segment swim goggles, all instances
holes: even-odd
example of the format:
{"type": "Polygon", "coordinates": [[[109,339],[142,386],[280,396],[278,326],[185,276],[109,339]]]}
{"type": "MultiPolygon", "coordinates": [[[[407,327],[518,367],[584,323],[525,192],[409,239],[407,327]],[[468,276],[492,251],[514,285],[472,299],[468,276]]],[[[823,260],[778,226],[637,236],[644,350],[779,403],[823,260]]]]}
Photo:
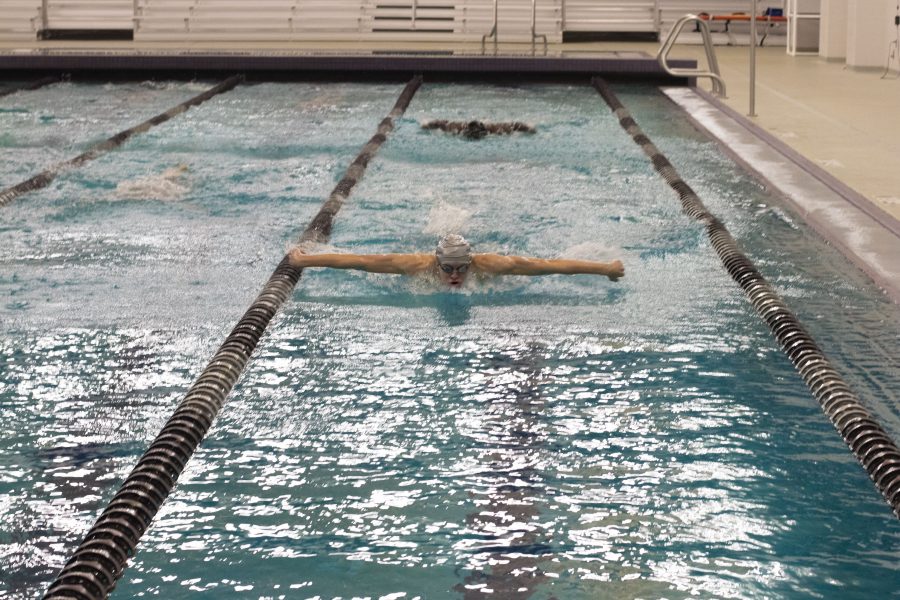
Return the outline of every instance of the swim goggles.
{"type": "Polygon", "coordinates": [[[439,264],[440,269],[446,274],[450,274],[455,271],[461,274],[466,273],[469,267],[469,264],[463,264],[454,266],[449,264],[439,264]]]}

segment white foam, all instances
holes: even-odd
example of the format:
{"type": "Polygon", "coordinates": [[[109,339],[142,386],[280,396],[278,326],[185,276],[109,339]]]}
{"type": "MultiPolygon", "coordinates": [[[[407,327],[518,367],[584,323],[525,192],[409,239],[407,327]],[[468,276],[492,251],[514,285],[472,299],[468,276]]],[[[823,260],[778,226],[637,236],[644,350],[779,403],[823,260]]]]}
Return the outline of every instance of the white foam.
{"type": "Polygon", "coordinates": [[[123,199],[158,200],[169,201],[180,200],[190,189],[180,181],[187,168],[184,164],[167,169],[161,173],[123,181],[118,184],[115,191],[116,198],[123,199]]]}
{"type": "Polygon", "coordinates": [[[289,242],[286,247],[288,252],[295,248],[299,248],[304,254],[340,254],[347,253],[347,250],[325,243],[318,242],[313,240],[306,240],[308,241],[294,242],[289,242]]]}
{"type": "Polygon", "coordinates": [[[429,213],[428,220],[423,230],[423,233],[442,236],[452,233],[460,233],[465,230],[467,225],[473,214],[469,210],[440,201],[437,205],[433,206],[429,213]]]}
{"type": "Polygon", "coordinates": [[[619,257],[621,253],[621,249],[596,241],[587,241],[569,247],[563,250],[559,254],[559,258],[594,260],[611,260],[619,257]]]}
{"type": "Polygon", "coordinates": [[[339,92],[331,90],[327,90],[311,98],[302,100],[298,102],[298,107],[302,110],[312,112],[317,112],[333,110],[345,102],[344,95],[339,92]]]}

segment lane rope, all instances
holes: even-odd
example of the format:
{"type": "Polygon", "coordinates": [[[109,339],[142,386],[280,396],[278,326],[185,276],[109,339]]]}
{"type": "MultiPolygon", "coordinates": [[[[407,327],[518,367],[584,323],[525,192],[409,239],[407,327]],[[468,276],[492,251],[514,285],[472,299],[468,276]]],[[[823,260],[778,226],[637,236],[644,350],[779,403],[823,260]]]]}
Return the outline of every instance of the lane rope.
{"type": "MultiPolygon", "coordinates": [[[[102,600],[106,598],[121,576],[141,537],[148,527],[217,415],[272,318],[292,293],[302,274],[302,269],[291,265],[286,254],[283,258],[254,302],[231,332],[122,485],[46,592],[44,599],[102,600]]],[[[368,164],[395,127],[395,120],[403,114],[423,80],[418,75],[406,85],[389,115],[380,122],[376,133],[365,145],[300,238],[301,243],[309,241],[324,242],[330,235],[334,217],[364,173],[368,164]]]]}
{"type": "Polygon", "coordinates": [[[20,91],[32,91],[48,85],[63,81],[66,77],[59,75],[45,77],[19,86],[0,90],[0,97],[2,97],[10,95],[20,91]]]}
{"type": "Polygon", "coordinates": [[[743,254],[723,223],[708,211],[698,196],[680,176],[669,161],[644,133],[604,80],[594,77],[592,84],[619,120],[620,124],[650,159],[656,170],[679,196],[684,212],[704,225],[711,243],[726,270],[744,291],[759,315],[765,322],[830,420],[866,471],[897,517],[900,518],[900,449],[853,392],[794,314],[748,258],[743,254]]]}
{"type": "Polygon", "coordinates": [[[60,173],[80,166],[120,146],[133,136],[147,131],[153,127],[165,122],[195,106],[199,105],[217,95],[232,89],[242,82],[244,78],[241,74],[230,77],[214,87],[151,118],[131,128],[124,130],[105,140],[96,144],[80,155],[51,167],[16,185],[0,191],[0,207],[7,205],[15,199],[29,192],[47,187],[60,173]]]}

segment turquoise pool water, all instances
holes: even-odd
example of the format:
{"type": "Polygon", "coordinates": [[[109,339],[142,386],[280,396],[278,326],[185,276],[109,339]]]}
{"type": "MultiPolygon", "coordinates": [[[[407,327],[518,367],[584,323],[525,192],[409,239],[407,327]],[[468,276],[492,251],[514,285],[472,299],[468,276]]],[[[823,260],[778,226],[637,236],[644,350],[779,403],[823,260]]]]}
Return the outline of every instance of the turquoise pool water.
{"type": "MultiPolygon", "coordinates": [[[[587,276],[503,279],[453,294],[390,276],[309,269],[269,332],[113,594],[113,598],[900,598],[900,525],[721,265],[700,227],[681,213],[675,197],[589,85],[503,87],[425,84],[337,218],[329,249],[364,252],[426,251],[448,227],[463,232],[480,251],[625,260],[628,275],[616,284],[587,276]],[[538,134],[470,141],[420,130],[418,122],[429,118],[519,120],[537,125],[538,134]]],[[[387,84],[266,84],[240,87],[180,116],[0,211],[0,598],[39,597],[280,259],[393,104],[402,86],[387,84]]],[[[623,103],[788,302],[883,426],[900,439],[899,309],[751,178],[733,166],[655,88],[617,85],[623,103]]],[[[12,184],[208,87],[200,84],[152,83],[107,86],[66,83],[0,99],[0,186],[12,184]]]]}

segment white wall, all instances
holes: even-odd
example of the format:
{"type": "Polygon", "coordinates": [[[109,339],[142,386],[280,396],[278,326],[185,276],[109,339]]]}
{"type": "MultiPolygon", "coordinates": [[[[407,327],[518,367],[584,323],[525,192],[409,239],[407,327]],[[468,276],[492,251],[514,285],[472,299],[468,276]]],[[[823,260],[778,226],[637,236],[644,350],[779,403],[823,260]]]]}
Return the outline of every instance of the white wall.
{"type": "Polygon", "coordinates": [[[819,34],[819,56],[828,59],[845,59],[847,55],[847,13],[848,7],[847,0],[821,0],[821,14],[819,34]]]}
{"type": "Polygon", "coordinates": [[[896,13],[896,0],[848,0],[847,13],[847,65],[854,67],[885,67],[890,43],[896,36],[896,30],[893,24],[893,18],[896,13]]]}
{"type": "MultiPolygon", "coordinates": [[[[879,66],[887,66],[888,60],[888,52],[891,42],[896,42],[900,47],[900,32],[894,23],[894,19],[898,12],[897,6],[900,0],[895,0],[892,2],[888,2],[887,18],[885,21],[885,47],[882,58],[882,62],[879,66]]],[[[900,48],[894,48],[895,55],[890,65],[891,71],[900,72],[900,48]]]]}

